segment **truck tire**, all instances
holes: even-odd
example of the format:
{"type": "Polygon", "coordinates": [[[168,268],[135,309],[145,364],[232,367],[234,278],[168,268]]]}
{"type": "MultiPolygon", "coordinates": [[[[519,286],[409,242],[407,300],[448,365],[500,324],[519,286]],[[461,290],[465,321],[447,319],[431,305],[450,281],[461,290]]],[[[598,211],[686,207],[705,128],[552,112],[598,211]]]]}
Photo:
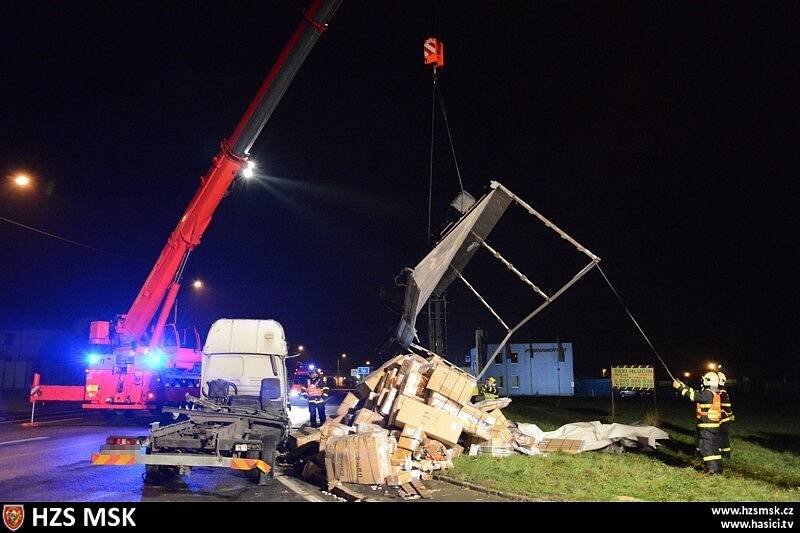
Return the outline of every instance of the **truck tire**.
{"type": "Polygon", "coordinates": [[[260,459],[268,464],[270,468],[269,472],[265,473],[260,470],[257,470],[258,480],[258,485],[267,485],[274,477],[275,447],[262,451],[260,459]]]}

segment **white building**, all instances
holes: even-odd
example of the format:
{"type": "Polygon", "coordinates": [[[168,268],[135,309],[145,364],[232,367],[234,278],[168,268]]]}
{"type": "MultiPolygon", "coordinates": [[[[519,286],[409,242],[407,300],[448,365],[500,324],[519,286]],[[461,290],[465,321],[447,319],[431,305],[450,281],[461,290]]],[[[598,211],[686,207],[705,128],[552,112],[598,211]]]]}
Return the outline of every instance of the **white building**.
{"type": "MultiPolygon", "coordinates": [[[[495,377],[500,394],[506,396],[527,395],[572,396],[574,392],[573,349],[571,342],[535,343],[510,343],[500,353],[482,378],[495,377]]],[[[476,361],[476,348],[472,348],[467,360],[474,376],[480,371],[476,361]]],[[[484,362],[497,348],[498,344],[487,344],[484,362]]]]}

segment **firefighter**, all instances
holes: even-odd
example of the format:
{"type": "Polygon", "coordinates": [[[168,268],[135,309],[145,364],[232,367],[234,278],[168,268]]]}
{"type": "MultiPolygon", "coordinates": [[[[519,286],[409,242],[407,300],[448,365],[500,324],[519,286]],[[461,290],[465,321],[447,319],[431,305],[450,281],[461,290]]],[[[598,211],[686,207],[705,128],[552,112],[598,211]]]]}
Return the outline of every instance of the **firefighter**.
{"type": "Polygon", "coordinates": [[[302,390],[303,395],[307,398],[310,416],[310,422],[312,427],[318,427],[326,422],[325,403],[329,394],[329,388],[325,380],[316,369],[311,371],[306,383],[302,390]],[[319,424],[316,422],[319,414],[319,424]]]}
{"type": "Polygon", "coordinates": [[[499,395],[496,385],[496,379],[493,377],[489,377],[484,384],[479,387],[479,393],[483,400],[490,400],[497,399],[499,395]]]}
{"type": "Polygon", "coordinates": [[[719,381],[716,372],[707,372],[703,377],[703,389],[697,391],[689,387],[679,380],[674,380],[673,385],[685,397],[696,404],[696,411],[698,442],[698,447],[704,463],[704,470],[708,473],[713,475],[722,473],[722,469],[720,449],[720,421],[722,417],[720,393],[718,389],[719,381]]]}
{"type": "Polygon", "coordinates": [[[720,402],[722,413],[720,423],[720,453],[723,459],[731,459],[730,429],[730,425],[734,418],[730,397],[725,389],[726,375],[721,372],[717,372],[719,384],[720,402]]]}

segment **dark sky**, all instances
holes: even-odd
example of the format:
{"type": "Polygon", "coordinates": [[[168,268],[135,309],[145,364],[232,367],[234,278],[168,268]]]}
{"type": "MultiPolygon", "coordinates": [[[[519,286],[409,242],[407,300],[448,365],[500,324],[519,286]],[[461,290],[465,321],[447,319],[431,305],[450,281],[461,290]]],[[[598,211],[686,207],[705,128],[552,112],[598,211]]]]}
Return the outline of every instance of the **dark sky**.
{"type": "MultiPolygon", "coordinates": [[[[709,360],[722,360],[733,372],[796,372],[795,254],[798,228],[793,184],[798,177],[798,9],[789,3],[497,2],[346,2],[304,66],[251,153],[263,174],[259,183],[236,183],[190,260],[186,279],[203,278],[207,288],[179,296],[179,317],[205,330],[216,317],[272,317],[283,323],[293,344],[302,343],[324,364],[346,350],[354,363],[371,359],[395,319],[376,296],[404,267],[416,264],[426,251],[431,76],[420,60],[422,39],[434,32],[446,43],[447,65],[439,76],[466,189],[479,196],[491,179],[500,180],[604,259],[602,265],[664,356],[677,370],[692,369],[709,360]]],[[[21,194],[4,182],[0,195],[0,215],[109,251],[86,250],[0,222],[0,325],[84,328],[89,319],[109,319],[127,309],[224,137],[229,134],[298,20],[300,2],[63,2],[7,1],[0,6],[0,169],[6,175],[22,169],[36,175],[36,189],[21,194]]],[[[592,272],[530,325],[518,339],[574,341],[577,374],[591,375],[613,362],[653,362],[653,358],[597,272],[592,272]]],[[[576,251],[517,212],[499,226],[489,240],[547,291],[555,291],[583,262],[576,251]]],[[[481,256],[466,273],[510,322],[521,317],[539,301],[500,266],[481,256]]],[[[459,286],[450,291],[450,353],[464,354],[475,328],[493,321],[459,286]]],[[[458,184],[439,115],[433,189],[434,227],[443,227],[458,184]]]]}

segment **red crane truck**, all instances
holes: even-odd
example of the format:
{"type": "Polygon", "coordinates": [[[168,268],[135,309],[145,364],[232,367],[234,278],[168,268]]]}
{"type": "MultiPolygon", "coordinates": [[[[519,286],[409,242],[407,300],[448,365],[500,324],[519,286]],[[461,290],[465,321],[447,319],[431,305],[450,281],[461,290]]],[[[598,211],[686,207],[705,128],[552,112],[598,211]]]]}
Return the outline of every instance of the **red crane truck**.
{"type": "Polygon", "coordinates": [[[54,401],[82,402],[82,408],[110,410],[155,410],[166,404],[182,402],[187,392],[197,395],[200,375],[201,343],[196,331],[188,348],[174,324],[166,324],[181,285],[181,280],[189,255],[199,244],[221,200],[237,175],[252,176],[254,164],[248,161],[249,151],[316,42],[327,26],[342,0],[313,0],[303,14],[303,18],[278,57],[231,135],[223,140],[210,168],[202,178],[199,188],[181,217],[127,313],[119,315],[112,321],[94,321],[90,326],[91,351],[88,355],[85,386],[42,385],[39,374],[35,374],[30,396],[32,422],[37,402],[54,401]]]}

